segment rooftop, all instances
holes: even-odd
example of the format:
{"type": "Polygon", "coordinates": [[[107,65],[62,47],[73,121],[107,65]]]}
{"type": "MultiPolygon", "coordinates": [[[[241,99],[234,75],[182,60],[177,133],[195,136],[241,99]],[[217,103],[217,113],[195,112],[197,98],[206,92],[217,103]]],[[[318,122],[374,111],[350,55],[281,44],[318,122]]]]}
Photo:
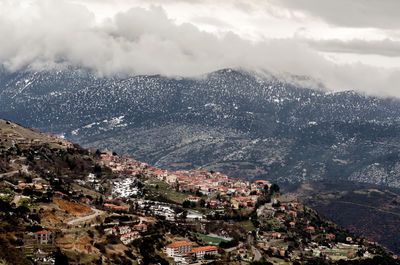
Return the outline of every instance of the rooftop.
{"type": "Polygon", "coordinates": [[[192,244],[191,242],[185,241],[176,241],[166,246],[166,248],[175,248],[185,246],[191,246],[192,244]]]}

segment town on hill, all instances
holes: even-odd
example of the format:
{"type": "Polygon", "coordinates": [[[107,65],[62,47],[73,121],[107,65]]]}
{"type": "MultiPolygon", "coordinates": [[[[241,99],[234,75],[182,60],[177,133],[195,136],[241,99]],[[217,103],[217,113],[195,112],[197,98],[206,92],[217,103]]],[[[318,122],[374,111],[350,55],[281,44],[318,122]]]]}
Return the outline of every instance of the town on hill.
{"type": "Polygon", "coordinates": [[[343,229],[300,202],[292,195],[283,194],[279,186],[263,178],[252,182],[237,178],[231,178],[222,173],[198,169],[167,171],[106,150],[86,149],[57,136],[22,127],[10,121],[0,120],[0,263],[9,264],[400,264],[397,255],[389,252],[378,244],[343,229]]]}

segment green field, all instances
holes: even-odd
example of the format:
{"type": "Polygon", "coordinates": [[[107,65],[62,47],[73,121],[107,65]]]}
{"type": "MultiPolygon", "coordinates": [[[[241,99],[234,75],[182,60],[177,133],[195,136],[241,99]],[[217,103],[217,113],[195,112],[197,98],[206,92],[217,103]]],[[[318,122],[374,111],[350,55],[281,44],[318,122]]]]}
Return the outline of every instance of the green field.
{"type": "Polygon", "coordinates": [[[0,191],[0,199],[9,203],[11,202],[14,196],[14,193],[10,191],[6,190],[2,191],[0,191]]]}
{"type": "Polygon", "coordinates": [[[168,184],[166,182],[158,180],[149,180],[147,184],[146,183],[146,188],[147,188],[153,192],[159,194],[176,203],[181,204],[188,196],[188,195],[178,192],[168,184]]]}
{"type": "Polygon", "coordinates": [[[21,198],[19,201],[19,205],[22,206],[29,208],[33,206],[33,204],[30,198],[21,198]]]}
{"type": "Polygon", "coordinates": [[[254,231],[255,229],[254,225],[253,224],[250,220],[246,220],[246,221],[237,222],[236,225],[243,227],[247,232],[250,231],[254,231]]]}
{"type": "Polygon", "coordinates": [[[203,241],[208,242],[220,244],[218,243],[222,242],[228,242],[228,240],[220,239],[222,238],[213,237],[206,235],[198,233],[197,232],[197,237],[201,238],[203,241]]]}

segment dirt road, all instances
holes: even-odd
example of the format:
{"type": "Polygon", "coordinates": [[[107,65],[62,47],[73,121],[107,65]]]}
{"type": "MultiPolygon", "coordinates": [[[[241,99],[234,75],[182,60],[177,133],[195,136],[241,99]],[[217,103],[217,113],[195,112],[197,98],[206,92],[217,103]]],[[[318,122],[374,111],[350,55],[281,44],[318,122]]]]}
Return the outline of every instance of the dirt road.
{"type": "Polygon", "coordinates": [[[252,252],[254,256],[254,261],[259,261],[262,257],[262,256],[258,249],[253,246],[251,247],[252,251],[252,252]]]}
{"type": "Polygon", "coordinates": [[[90,208],[95,212],[92,214],[87,216],[79,217],[70,221],[67,222],[68,225],[75,224],[73,223],[83,222],[94,218],[102,214],[104,212],[94,208],[90,208]]]}

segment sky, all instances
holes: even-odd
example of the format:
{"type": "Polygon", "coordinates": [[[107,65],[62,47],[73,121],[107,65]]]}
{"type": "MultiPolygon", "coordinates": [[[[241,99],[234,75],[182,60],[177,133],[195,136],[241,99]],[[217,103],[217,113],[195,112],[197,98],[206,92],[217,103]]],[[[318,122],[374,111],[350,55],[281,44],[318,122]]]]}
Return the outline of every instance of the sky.
{"type": "Polygon", "coordinates": [[[39,70],[68,64],[90,68],[100,75],[129,74],[160,74],[168,76],[197,76],[224,68],[239,68],[251,71],[266,72],[285,78],[292,75],[306,76],[334,91],[355,90],[363,93],[387,97],[400,97],[400,19],[398,15],[400,1],[396,0],[245,0],[40,0],[0,0],[0,36],[4,39],[0,43],[0,63],[12,72],[27,68],[39,70]]]}

